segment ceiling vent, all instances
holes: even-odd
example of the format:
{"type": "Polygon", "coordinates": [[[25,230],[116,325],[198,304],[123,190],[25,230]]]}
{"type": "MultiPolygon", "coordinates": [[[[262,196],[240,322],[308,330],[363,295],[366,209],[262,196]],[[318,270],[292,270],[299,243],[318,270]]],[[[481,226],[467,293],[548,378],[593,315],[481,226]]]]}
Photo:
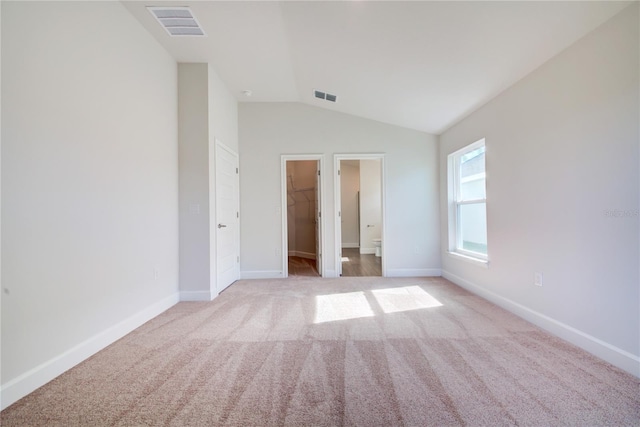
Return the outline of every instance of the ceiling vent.
{"type": "Polygon", "coordinates": [[[316,90],[314,90],[314,97],[320,99],[321,99],[332,102],[336,102],[337,100],[337,96],[335,95],[320,91],[316,90]]]}
{"type": "Polygon", "coordinates": [[[148,10],[167,32],[171,36],[206,36],[200,25],[192,13],[189,7],[147,7],[148,10]]]}

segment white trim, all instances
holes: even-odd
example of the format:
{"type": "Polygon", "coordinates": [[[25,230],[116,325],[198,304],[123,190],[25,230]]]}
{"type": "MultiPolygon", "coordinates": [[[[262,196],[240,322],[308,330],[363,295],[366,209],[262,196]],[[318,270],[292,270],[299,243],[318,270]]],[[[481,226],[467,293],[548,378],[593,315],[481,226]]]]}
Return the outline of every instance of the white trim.
{"type": "MultiPolygon", "coordinates": [[[[461,225],[459,219],[460,214],[459,210],[461,205],[479,204],[484,203],[486,213],[486,167],[485,172],[461,179],[460,172],[461,157],[484,146],[486,153],[486,146],[485,137],[471,144],[465,146],[447,155],[447,198],[448,220],[447,224],[448,238],[447,246],[449,251],[460,253],[463,246],[461,229],[461,225]],[[485,178],[485,197],[482,199],[466,200],[462,200],[460,195],[461,181],[468,181],[477,180],[479,176],[485,178]]],[[[478,258],[487,258],[487,256],[482,254],[478,254],[478,258]]]]}
{"type": "Polygon", "coordinates": [[[326,271],[326,275],[323,277],[330,278],[335,278],[339,277],[337,270],[333,269],[327,269],[326,271]]]}
{"type": "Polygon", "coordinates": [[[527,307],[483,288],[452,273],[442,270],[442,276],[459,286],[475,294],[480,296],[497,305],[547,331],[581,348],[590,353],[635,376],[640,378],[640,357],[632,354],[586,333],[527,307]]]}
{"type": "Polygon", "coordinates": [[[489,260],[478,258],[461,253],[457,252],[447,251],[446,252],[450,257],[470,263],[484,268],[488,268],[489,264],[489,260]]]}
{"type": "Polygon", "coordinates": [[[471,152],[483,146],[486,146],[485,142],[485,138],[482,138],[457,150],[451,153],[448,154],[450,155],[461,156],[469,152],[471,152]]]}
{"type": "Polygon", "coordinates": [[[133,315],[76,345],[59,355],[43,363],[2,385],[0,394],[2,399],[1,410],[5,408],[27,395],[116,341],[173,306],[179,302],[179,294],[176,292],[133,315]]]}
{"type": "Polygon", "coordinates": [[[240,276],[241,280],[248,279],[265,279],[284,278],[282,271],[274,270],[264,270],[262,271],[241,271],[240,276]]]}
{"type": "Polygon", "coordinates": [[[375,247],[371,248],[369,248],[361,247],[359,251],[360,254],[375,254],[375,247]]]}
{"type": "MultiPolygon", "coordinates": [[[[338,175],[340,160],[380,160],[381,184],[381,204],[382,210],[381,229],[381,268],[383,277],[388,277],[387,266],[387,257],[385,253],[386,231],[386,165],[384,153],[347,153],[343,154],[334,154],[334,229],[335,255],[336,275],[341,274],[341,267],[342,263],[341,258],[342,241],[341,232],[341,219],[338,215],[341,209],[341,187],[340,189],[341,177],[338,175]]],[[[375,253],[375,249],[370,253],[375,253]]],[[[360,253],[364,253],[361,248],[360,253]]]]}
{"type": "Polygon", "coordinates": [[[387,277],[441,277],[441,269],[437,268],[431,268],[429,269],[391,269],[387,270],[387,277]]]}
{"type": "Polygon", "coordinates": [[[486,204],[486,199],[473,199],[471,200],[466,200],[458,201],[455,203],[459,206],[463,205],[480,204],[486,204]]]}
{"type": "Polygon", "coordinates": [[[320,175],[319,182],[320,190],[319,188],[320,205],[319,210],[321,214],[320,221],[319,251],[321,256],[320,261],[320,275],[325,278],[326,266],[325,236],[326,232],[325,187],[325,180],[326,170],[324,164],[324,154],[281,154],[281,206],[280,210],[281,220],[282,264],[282,269],[279,277],[288,277],[288,255],[287,220],[287,184],[286,161],[314,160],[319,162],[320,175]]]}
{"type": "Polygon", "coordinates": [[[180,291],[179,296],[180,294],[180,302],[193,301],[210,301],[214,299],[217,295],[209,291],[180,291]]]}

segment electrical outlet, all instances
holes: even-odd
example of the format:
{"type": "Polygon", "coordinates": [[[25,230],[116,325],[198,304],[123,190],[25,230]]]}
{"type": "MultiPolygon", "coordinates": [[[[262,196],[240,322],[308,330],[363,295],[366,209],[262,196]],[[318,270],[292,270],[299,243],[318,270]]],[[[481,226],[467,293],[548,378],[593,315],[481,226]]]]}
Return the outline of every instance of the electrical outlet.
{"type": "Polygon", "coordinates": [[[539,272],[535,272],[537,273],[534,273],[534,285],[537,286],[542,287],[543,285],[543,273],[539,272]]]}

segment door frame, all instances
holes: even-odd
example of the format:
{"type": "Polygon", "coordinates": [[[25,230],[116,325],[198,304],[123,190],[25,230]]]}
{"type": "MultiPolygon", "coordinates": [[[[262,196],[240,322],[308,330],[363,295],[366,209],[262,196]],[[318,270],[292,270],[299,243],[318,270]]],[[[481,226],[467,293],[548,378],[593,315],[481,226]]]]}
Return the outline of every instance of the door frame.
{"type": "Polygon", "coordinates": [[[286,165],[287,161],[300,161],[309,160],[319,162],[320,177],[318,179],[320,186],[319,191],[320,205],[319,210],[320,216],[319,220],[320,230],[318,241],[320,256],[320,269],[319,273],[321,277],[325,277],[326,266],[325,257],[325,236],[326,224],[324,212],[325,210],[325,178],[324,154],[281,154],[281,207],[280,211],[281,215],[282,263],[282,277],[288,277],[288,243],[287,220],[288,213],[287,204],[287,178],[286,165]]]}
{"type": "Polygon", "coordinates": [[[335,208],[334,215],[335,245],[335,252],[336,274],[341,277],[342,271],[342,260],[341,211],[341,177],[339,173],[341,160],[380,160],[381,184],[381,212],[382,216],[381,221],[382,228],[381,233],[381,255],[382,261],[381,269],[382,277],[387,277],[387,256],[385,252],[386,240],[386,178],[385,153],[345,153],[343,154],[334,154],[334,204],[335,208]]]}
{"type": "MultiPolygon", "coordinates": [[[[235,234],[234,236],[237,260],[236,265],[237,272],[235,280],[240,279],[240,220],[239,216],[240,202],[239,167],[239,155],[235,150],[221,142],[218,138],[214,138],[215,146],[215,152],[214,166],[218,159],[218,150],[225,150],[235,158],[236,173],[235,178],[235,185],[237,190],[236,197],[235,209],[237,213],[235,234]]],[[[219,207],[217,197],[217,187],[218,183],[217,176],[217,166],[215,172],[214,170],[216,195],[214,196],[215,204],[215,221],[210,226],[215,236],[215,259],[212,261],[215,262],[215,290],[214,294],[217,295],[229,286],[230,284],[221,289],[219,279],[218,246],[218,238],[216,225],[221,221],[219,213],[219,207]]]]}

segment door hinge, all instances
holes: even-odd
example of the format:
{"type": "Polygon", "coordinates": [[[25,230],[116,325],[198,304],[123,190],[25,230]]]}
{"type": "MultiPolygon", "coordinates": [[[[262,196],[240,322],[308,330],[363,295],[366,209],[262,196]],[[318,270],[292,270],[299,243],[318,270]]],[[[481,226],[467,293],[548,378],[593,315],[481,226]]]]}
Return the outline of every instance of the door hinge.
{"type": "Polygon", "coordinates": [[[338,214],[339,217],[341,217],[341,211],[339,211],[338,214]]]}
{"type": "Polygon", "coordinates": [[[239,218],[239,212],[237,212],[237,218],[239,218]]]}
{"type": "Polygon", "coordinates": [[[318,211],[318,218],[321,218],[321,213],[322,212],[318,211]]]}
{"type": "Polygon", "coordinates": [[[340,177],[341,173],[341,171],[339,168],[338,170],[338,174],[340,177]]]}
{"type": "Polygon", "coordinates": [[[236,167],[236,174],[240,173],[239,172],[239,168],[236,167]]]}
{"type": "Polygon", "coordinates": [[[319,169],[317,172],[318,177],[319,176],[321,175],[321,171],[319,169]]]}

